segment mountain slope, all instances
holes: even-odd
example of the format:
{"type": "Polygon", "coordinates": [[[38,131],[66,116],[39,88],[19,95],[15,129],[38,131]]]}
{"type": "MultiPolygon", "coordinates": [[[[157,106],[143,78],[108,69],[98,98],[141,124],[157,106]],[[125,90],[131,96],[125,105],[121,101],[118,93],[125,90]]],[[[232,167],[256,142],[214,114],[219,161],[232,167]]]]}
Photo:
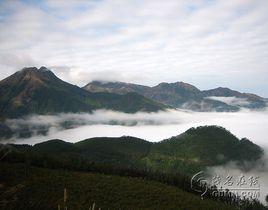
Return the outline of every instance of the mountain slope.
{"type": "Polygon", "coordinates": [[[67,112],[86,111],[90,111],[95,108],[100,107],[100,104],[96,101],[92,100],[88,97],[88,93],[82,90],[78,87],[67,83],[58,78],[50,71],[43,67],[38,70],[35,66],[30,68],[26,68],[14,74],[0,82],[0,105],[1,115],[5,117],[15,117],[32,113],[44,114],[48,113],[67,112]]]}
{"type": "Polygon", "coordinates": [[[186,83],[182,82],[177,82],[175,83],[161,83],[158,85],[151,88],[150,92],[146,93],[145,96],[154,100],[158,101],[162,103],[171,105],[175,107],[193,110],[196,111],[239,111],[236,107],[228,105],[224,103],[203,98],[202,92],[196,87],[186,83]]]}
{"type": "Polygon", "coordinates": [[[258,108],[262,108],[266,107],[266,103],[265,99],[261,97],[254,94],[246,93],[241,93],[237,91],[226,88],[221,87],[213,89],[210,90],[202,91],[203,96],[209,98],[209,97],[215,100],[220,100],[224,101],[229,98],[230,99],[234,98],[233,103],[237,102],[237,105],[241,107],[249,108],[254,109],[258,108]],[[235,100],[236,98],[236,102],[235,100]]]}
{"type": "Polygon", "coordinates": [[[99,137],[93,138],[75,143],[74,145],[80,149],[82,151],[84,151],[90,155],[94,154],[95,153],[102,154],[100,153],[107,154],[121,154],[128,157],[132,156],[137,157],[142,157],[147,155],[150,149],[151,143],[146,141],[142,139],[137,138],[128,136],[125,136],[116,138],[103,137],[99,137]]]}
{"type": "Polygon", "coordinates": [[[93,138],[75,143],[64,142],[56,139],[34,145],[0,145],[0,181],[0,192],[1,198],[0,209],[28,209],[30,204],[32,209],[55,209],[59,203],[63,207],[63,192],[66,187],[68,195],[66,205],[71,209],[87,209],[94,203],[101,208],[123,208],[130,209],[134,208],[145,209],[175,209],[179,208],[190,209],[228,209],[233,208],[224,203],[229,203],[233,206],[240,205],[242,210],[244,206],[252,205],[250,209],[266,209],[257,202],[249,204],[246,199],[244,203],[234,197],[209,197],[213,191],[208,192],[205,199],[200,199],[199,194],[191,188],[190,177],[198,171],[204,170],[206,166],[225,163],[230,160],[239,161],[256,161],[263,153],[261,148],[246,139],[240,140],[223,128],[215,126],[204,126],[190,129],[182,134],[157,143],[148,142],[139,138],[125,136],[118,138],[93,138]]]}
{"type": "Polygon", "coordinates": [[[93,99],[97,101],[101,104],[101,108],[106,109],[108,109],[120,111],[128,113],[134,113],[140,111],[149,112],[153,112],[166,109],[166,108],[170,108],[170,107],[150,99],[146,98],[146,97],[133,92],[127,93],[122,95],[118,94],[110,93],[105,93],[102,92],[98,93],[89,93],[91,99],[93,99]]]}
{"type": "Polygon", "coordinates": [[[107,82],[93,81],[85,86],[84,89],[91,92],[107,92],[111,93],[124,94],[130,92],[135,92],[153,100],[157,101],[161,103],[175,107],[180,108],[188,109],[196,111],[239,111],[240,107],[244,107],[253,109],[260,108],[264,108],[266,105],[266,100],[256,95],[247,93],[242,93],[225,88],[219,88],[206,91],[202,91],[195,87],[189,84],[181,82],[171,83],[161,83],[155,86],[151,87],[129,83],[117,82],[107,82]],[[222,100],[218,97],[227,97],[227,100],[222,100]],[[229,99],[233,99],[236,103],[232,103],[229,99]],[[237,103],[242,101],[244,103],[237,103]],[[230,101],[231,103],[227,102],[230,101]]]}
{"type": "Polygon", "coordinates": [[[38,69],[35,67],[29,67],[17,72],[4,80],[0,81],[0,109],[1,117],[18,117],[20,116],[34,113],[39,114],[45,114],[65,112],[89,112],[95,109],[104,108],[127,112],[148,111],[157,111],[165,108],[165,106],[144,97],[136,94],[132,98],[132,95],[121,95],[109,93],[90,93],[83,89],[63,81],[56,77],[51,71],[44,67],[38,69]]]}
{"type": "Polygon", "coordinates": [[[160,83],[159,85],[152,87],[145,86],[128,83],[118,82],[106,82],[94,81],[86,85],[83,89],[93,92],[110,92],[119,94],[123,94],[131,92],[135,92],[157,101],[161,101],[161,102],[172,106],[177,107],[187,101],[201,99],[202,97],[201,91],[195,87],[186,83],[181,82],[173,83],[160,83]]]}
{"type": "Polygon", "coordinates": [[[119,82],[109,82],[95,81],[91,81],[93,82],[89,83],[84,87],[82,87],[90,92],[107,92],[119,94],[125,94],[131,92],[136,92],[141,94],[142,93],[149,90],[151,88],[146,86],[129,83],[119,82]]]}
{"type": "Polygon", "coordinates": [[[192,128],[188,130],[184,133],[178,136],[176,136],[153,145],[150,153],[151,155],[158,154],[169,157],[178,158],[184,161],[188,161],[197,163],[201,165],[212,165],[223,164],[231,160],[234,161],[254,161],[262,157],[263,152],[261,148],[253,143],[246,139],[239,140],[238,138],[224,128],[216,126],[200,126],[202,127],[192,128]]]}

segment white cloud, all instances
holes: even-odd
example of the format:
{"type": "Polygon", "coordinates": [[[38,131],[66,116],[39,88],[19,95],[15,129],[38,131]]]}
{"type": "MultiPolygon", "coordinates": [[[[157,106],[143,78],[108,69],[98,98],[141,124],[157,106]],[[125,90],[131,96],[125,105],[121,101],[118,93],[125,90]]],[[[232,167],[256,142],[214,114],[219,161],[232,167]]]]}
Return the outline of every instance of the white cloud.
{"type": "Polygon", "coordinates": [[[240,106],[245,106],[250,104],[250,102],[245,98],[229,97],[223,97],[213,96],[209,96],[211,97],[206,97],[206,98],[214,100],[223,102],[229,105],[240,106]]]}
{"type": "MultiPolygon", "coordinates": [[[[247,137],[256,144],[260,145],[268,154],[268,143],[266,139],[268,126],[268,111],[251,111],[245,110],[234,113],[215,113],[211,112],[207,113],[194,112],[179,110],[172,110],[165,112],[161,111],[157,113],[143,113],[129,114],[104,110],[96,110],[93,114],[85,113],[78,114],[40,115],[34,115],[22,119],[10,120],[6,123],[13,128],[20,128],[24,125],[30,125],[31,131],[35,131],[36,126],[46,126],[50,127],[49,131],[47,136],[34,135],[33,137],[25,139],[13,139],[14,143],[25,144],[33,144],[52,139],[60,139],[71,142],[75,142],[93,137],[101,137],[106,136],[113,137],[117,137],[125,135],[137,137],[151,141],[159,141],[174,136],[178,135],[190,128],[203,125],[217,125],[225,127],[239,138],[247,137]],[[62,123],[73,121],[73,128],[66,130],[62,129],[62,123]]],[[[262,165],[256,163],[256,168],[247,172],[239,170],[236,166],[228,164],[224,166],[208,168],[212,174],[216,173],[226,177],[229,174],[237,177],[243,174],[247,177],[254,175],[260,177],[261,201],[264,201],[264,197],[267,193],[268,185],[267,179],[268,165],[265,167],[257,168],[262,165]]],[[[267,163],[268,158],[263,161],[267,163]]],[[[13,140],[6,140],[10,142],[13,140]]]]}
{"type": "MultiPolygon", "coordinates": [[[[242,195],[242,192],[246,193],[246,197],[248,198],[252,197],[260,200],[264,204],[266,204],[265,199],[267,195],[268,189],[268,181],[267,177],[268,173],[268,167],[267,163],[268,157],[266,153],[265,156],[260,161],[255,163],[252,169],[247,171],[241,170],[237,163],[230,162],[223,166],[216,166],[208,168],[208,174],[212,176],[217,176],[217,175],[221,178],[221,182],[219,186],[217,186],[220,190],[221,186],[223,190],[229,188],[233,192],[237,193],[238,195],[242,195]],[[241,176],[244,176],[246,182],[246,186],[241,186],[237,185],[241,176]],[[226,186],[228,185],[223,183],[227,181],[226,177],[232,177],[233,178],[229,181],[233,182],[232,186],[226,186]],[[253,185],[250,181],[250,177],[253,177],[256,181],[253,185]],[[255,197],[253,196],[255,192],[255,197]]],[[[207,179],[211,182],[211,177],[207,179]]],[[[253,163],[249,163],[251,167],[253,163]]]]}
{"type": "Polygon", "coordinates": [[[268,4],[266,0],[245,0],[226,1],[222,0],[208,1],[203,0],[191,1],[172,0],[168,1],[124,1],[120,0],[84,1],[55,1],[49,0],[34,4],[15,1],[1,1],[0,18],[0,57],[5,58],[6,54],[18,57],[24,56],[29,59],[24,62],[15,60],[8,63],[0,59],[1,79],[7,76],[6,69],[9,68],[8,73],[14,72],[26,65],[66,66],[66,71],[53,69],[63,79],[79,85],[84,85],[92,79],[108,79],[115,78],[124,81],[153,85],[163,81],[172,82],[182,80],[192,83],[203,89],[219,86],[227,86],[247,92],[255,92],[267,95],[268,39],[268,15],[266,10],[268,4]]]}
{"type": "MultiPolygon", "coordinates": [[[[75,114],[41,115],[35,115],[20,119],[6,121],[11,128],[18,128],[25,127],[22,125],[29,125],[34,130],[38,125],[51,127],[53,128],[48,136],[36,137],[24,140],[27,142],[36,142],[56,138],[58,138],[69,141],[77,141],[96,136],[114,136],[129,135],[138,137],[153,141],[157,141],[177,135],[183,132],[191,127],[203,125],[217,125],[225,127],[240,138],[247,137],[255,143],[268,148],[268,145],[265,138],[268,127],[268,111],[252,111],[244,110],[234,113],[202,112],[195,112],[180,110],[161,111],[157,113],[145,113],[141,112],[134,114],[130,114],[104,110],[98,110],[91,114],[87,113],[75,114]],[[74,128],[72,129],[62,131],[61,127],[64,122],[73,122],[74,128]]],[[[21,138],[20,142],[25,142],[21,138]]]]}

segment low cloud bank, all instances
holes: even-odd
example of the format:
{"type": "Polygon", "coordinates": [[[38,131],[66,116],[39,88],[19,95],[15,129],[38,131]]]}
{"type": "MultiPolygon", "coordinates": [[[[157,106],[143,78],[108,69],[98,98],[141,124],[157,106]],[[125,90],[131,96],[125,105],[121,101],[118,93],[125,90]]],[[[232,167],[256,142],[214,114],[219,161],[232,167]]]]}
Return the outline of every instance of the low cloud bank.
{"type": "Polygon", "coordinates": [[[268,149],[266,146],[265,153],[262,159],[258,161],[253,163],[248,163],[253,167],[246,171],[241,169],[236,162],[230,162],[223,166],[208,167],[207,171],[210,176],[206,179],[208,180],[217,181],[219,185],[215,185],[220,189],[222,186],[222,189],[228,189],[233,192],[239,195],[244,195],[248,198],[252,197],[253,198],[258,199],[264,204],[266,204],[265,198],[268,193],[268,157],[267,153],[268,149]]]}
{"type": "Polygon", "coordinates": [[[214,100],[223,102],[229,105],[236,106],[246,106],[250,104],[250,102],[245,98],[229,97],[225,97],[213,96],[209,96],[211,97],[206,97],[206,98],[214,100]]]}
{"type": "Polygon", "coordinates": [[[18,143],[32,143],[57,138],[73,142],[96,136],[115,136],[130,135],[146,139],[150,141],[158,141],[179,134],[183,132],[191,127],[203,125],[217,125],[222,126],[229,130],[240,138],[247,137],[255,143],[261,146],[267,145],[268,115],[268,111],[253,111],[243,110],[239,112],[231,113],[203,112],[195,112],[180,110],[174,110],[162,111],[155,113],[145,113],[141,112],[134,114],[129,114],[104,110],[97,110],[91,114],[87,113],[75,114],[41,115],[34,115],[19,119],[6,120],[7,125],[14,130],[26,127],[34,132],[32,138],[19,139],[15,137],[11,140],[18,143]],[[37,130],[41,128],[47,130],[43,135],[37,130]]]}

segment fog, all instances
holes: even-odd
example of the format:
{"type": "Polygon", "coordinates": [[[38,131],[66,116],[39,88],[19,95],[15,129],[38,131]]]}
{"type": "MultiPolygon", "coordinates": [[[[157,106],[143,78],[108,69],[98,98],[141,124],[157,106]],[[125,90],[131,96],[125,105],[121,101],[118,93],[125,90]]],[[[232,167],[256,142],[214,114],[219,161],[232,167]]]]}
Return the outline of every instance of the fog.
{"type": "Polygon", "coordinates": [[[232,192],[236,193],[242,197],[244,192],[245,197],[259,199],[262,203],[266,204],[265,197],[268,193],[268,158],[267,149],[266,147],[265,155],[261,160],[254,163],[256,165],[248,171],[243,171],[239,169],[239,168],[235,162],[230,162],[223,166],[219,166],[211,167],[207,168],[207,175],[206,179],[209,183],[214,177],[218,176],[222,179],[219,185],[216,186],[219,188],[228,189],[232,192]],[[231,180],[233,182],[230,186],[226,185],[227,177],[232,177],[231,180]],[[239,185],[239,180],[242,176],[246,179],[243,180],[245,181],[244,185],[239,185]],[[255,178],[255,183],[251,183],[251,178],[255,178]]]}
{"type": "Polygon", "coordinates": [[[31,129],[35,129],[39,126],[44,126],[48,128],[47,135],[35,135],[30,138],[23,139],[14,137],[7,142],[25,143],[32,144],[43,141],[56,138],[71,142],[76,142],[85,139],[98,136],[111,136],[116,137],[124,135],[129,135],[145,139],[149,141],[159,141],[179,134],[194,126],[207,125],[217,125],[222,126],[229,130],[239,138],[246,137],[255,143],[263,147],[268,147],[266,136],[268,129],[268,110],[256,111],[243,110],[239,112],[230,113],[208,112],[194,112],[182,110],[174,110],[162,111],[155,113],[143,113],[129,114],[104,110],[99,110],[92,113],[48,115],[35,115],[26,117],[18,120],[7,120],[6,124],[14,130],[26,125],[31,129]],[[65,122],[69,125],[62,126],[65,122]]]}
{"type": "Polygon", "coordinates": [[[238,106],[245,106],[250,104],[250,102],[245,98],[229,97],[225,97],[213,96],[209,96],[211,97],[206,97],[206,98],[214,100],[223,102],[229,105],[238,106]]]}
{"type": "MultiPolygon", "coordinates": [[[[239,112],[229,113],[205,112],[194,112],[182,110],[174,110],[162,111],[155,113],[143,113],[129,114],[104,110],[99,110],[92,113],[47,115],[38,115],[29,116],[18,120],[7,120],[6,124],[15,130],[26,125],[33,130],[37,129],[40,125],[48,129],[47,135],[35,135],[29,138],[18,138],[14,137],[5,141],[22,144],[33,144],[51,139],[60,139],[71,142],[75,142],[93,137],[99,137],[104,136],[117,137],[125,135],[133,136],[156,142],[174,136],[178,135],[183,132],[192,127],[203,125],[217,125],[222,126],[229,130],[239,138],[247,137],[252,141],[265,149],[267,155],[268,149],[268,141],[267,137],[268,125],[268,110],[256,111],[250,111],[245,109],[239,112]],[[67,125],[63,126],[68,121],[67,125]]],[[[268,169],[267,165],[260,168],[257,167],[245,173],[237,169],[235,163],[229,163],[225,166],[220,166],[207,169],[212,175],[216,173],[223,175],[231,174],[235,177],[242,173],[246,176],[253,174],[260,177],[260,182],[261,200],[263,201],[265,195],[268,194],[268,169]]],[[[264,163],[268,163],[267,159],[265,159],[264,163]]],[[[255,166],[260,166],[257,162],[255,166]]]]}

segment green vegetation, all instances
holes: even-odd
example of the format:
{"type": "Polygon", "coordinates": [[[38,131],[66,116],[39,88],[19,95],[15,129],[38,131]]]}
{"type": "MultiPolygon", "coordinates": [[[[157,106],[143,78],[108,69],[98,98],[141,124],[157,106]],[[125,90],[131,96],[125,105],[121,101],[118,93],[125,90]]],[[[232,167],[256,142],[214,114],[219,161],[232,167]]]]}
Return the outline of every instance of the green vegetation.
{"type": "Polygon", "coordinates": [[[84,156],[88,157],[92,161],[105,163],[116,164],[131,166],[135,165],[136,166],[141,166],[141,159],[145,157],[150,152],[151,143],[144,140],[132,137],[123,137],[119,138],[94,138],[75,143],[75,146],[80,149],[84,156]]]}
{"type": "Polygon", "coordinates": [[[216,126],[201,126],[203,127],[191,128],[182,134],[163,141],[153,145],[147,158],[147,162],[154,167],[159,168],[163,171],[177,171],[181,169],[189,169],[190,172],[197,167],[198,168],[207,166],[224,164],[229,161],[236,161],[242,165],[244,161],[253,161],[261,158],[263,152],[261,148],[246,139],[240,140],[224,128],[216,126]]]}
{"type": "Polygon", "coordinates": [[[65,112],[90,112],[96,109],[108,109],[131,113],[139,111],[144,111],[151,112],[161,110],[167,108],[164,105],[153,101],[135,93],[131,94],[122,95],[110,93],[91,93],[79,87],[63,81],[58,78],[49,70],[44,67],[38,69],[34,67],[26,68],[1,81],[0,82],[0,118],[14,118],[29,114],[49,114],[65,112]]]}
{"type": "Polygon", "coordinates": [[[170,209],[205,210],[212,210],[216,208],[223,210],[231,209],[235,208],[220,202],[213,201],[208,199],[202,201],[199,196],[189,193],[175,187],[169,186],[158,182],[145,180],[140,178],[122,177],[114,175],[104,175],[96,173],[68,172],[70,171],[45,169],[34,167],[29,167],[22,164],[14,164],[0,163],[0,202],[0,209],[6,210],[19,209],[36,209],[40,210],[44,209],[57,209],[59,204],[62,208],[64,204],[63,198],[63,194],[65,187],[67,192],[66,206],[70,209],[87,209],[95,203],[96,208],[107,209],[170,209]]]}
{"type": "MultiPolygon", "coordinates": [[[[93,138],[78,142],[73,144],[59,140],[52,140],[34,145],[0,145],[0,206],[4,209],[16,209],[19,205],[23,209],[55,209],[59,203],[63,207],[63,191],[66,187],[68,194],[68,203],[69,209],[87,209],[95,203],[97,208],[108,209],[208,209],[228,209],[237,208],[249,210],[265,209],[259,202],[246,200],[242,201],[234,195],[217,198],[211,196],[215,188],[209,188],[204,200],[199,199],[200,194],[192,190],[190,180],[191,174],[197,172],[206,166],[225,163],[231,159],[243,163],[243,161],[257,160],[262,154],[261,148],[246,139],[239,140],[228,131],[223,128],[214,126],[207,126],[190,129],[181,135],[156,143],[151,143],[141,139],[126,136],[118,138],[93,138]],[[206,156],[203,150],[208,153],[206,156]]],[[[200,186],[194,182],[194,186],[200,186]]]]}
{"type": "MultiPolygon", "coordinates": [[[[243,168],[245,160],[248,162],[260,159],[263,153],[262,149],[248,140],[244,139],[240,140],[228,131],[221,127],[213,126],[204,126],[206,127],[191,128],[182,134],[160,142],[154,143],[133,137],[126,136],[118,138],[94,138],[85,140],[74,144],[65,142],[60,140],[52,140],[31,146],[27,146],[27,157],[34,157],[30,159],[38,160],[37,156],[55,157],[57,159],[63,158],[66,162],[72,156],[71,163],[73,158],[80,161],[89,161],[99,163],[111,164],[116,166],[133,167],[171,173],[181,172],[190,175],[204,169],[208,166],[219,165],[226,163],[229,161],[236,161],[243,168]]],[[[13,145],[13,152],[21,157],[25,152],[24,146],[19,146],[13,145]]]]}

